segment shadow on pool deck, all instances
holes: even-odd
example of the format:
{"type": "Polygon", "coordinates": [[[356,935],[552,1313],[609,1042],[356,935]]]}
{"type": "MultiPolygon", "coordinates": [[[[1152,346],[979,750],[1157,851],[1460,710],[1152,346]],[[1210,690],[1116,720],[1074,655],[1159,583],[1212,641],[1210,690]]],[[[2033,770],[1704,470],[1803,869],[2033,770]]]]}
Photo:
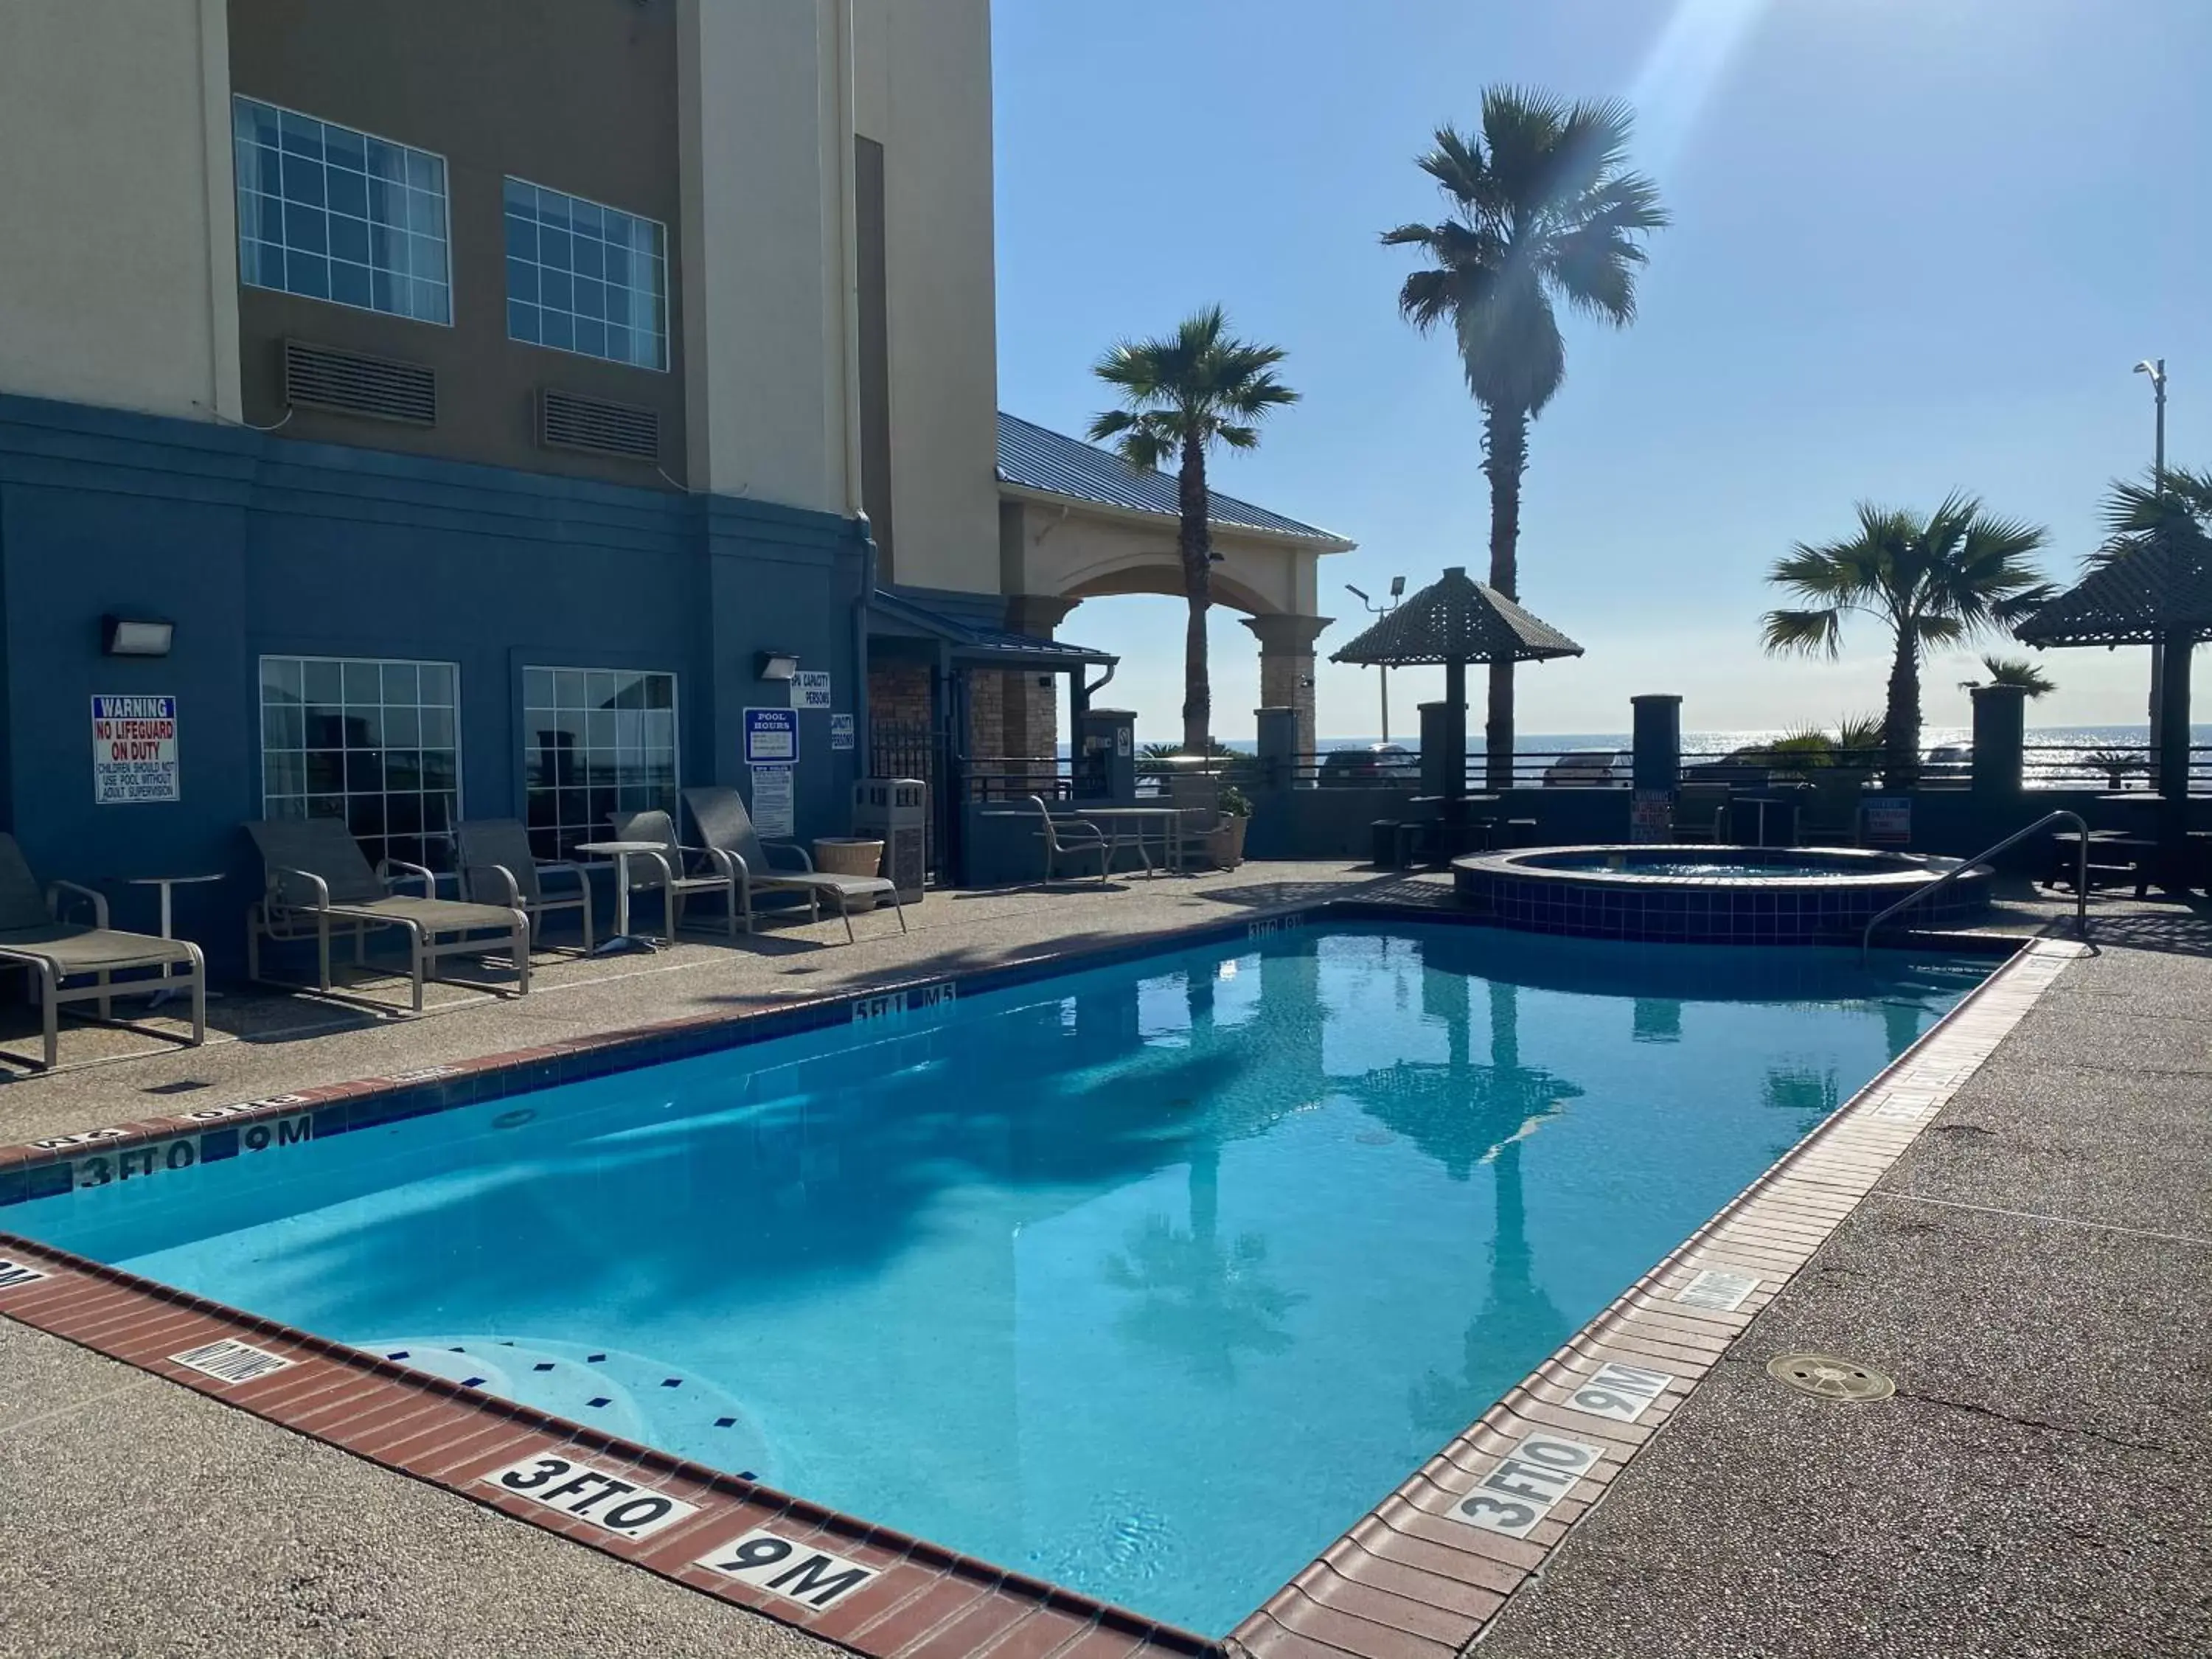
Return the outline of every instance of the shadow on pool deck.
{"type": "MultiPolygon", "coordinates": [[[[2075,962],[1776,1301],[1486,1632],[1484,1659],[1552,1659],[1631,1652],[1652,1659],[1790,1655],[1796,1659],[2203,1658],[2212,1638],[2212,1370],[2206,1364],[2212,1249],[2212,913],[2129,901],[2092,909],[2100,954],[2075,962]],[[1897,1396],[1877,1404],[1834,1405],[1795,1394],[1765,1370],[1773,1355],[1807,1350],[1841,1353],[1893,1375],[1897,1396]]],[[[2051,921],[2059,906],[2008,907],[2051,921]]]]}

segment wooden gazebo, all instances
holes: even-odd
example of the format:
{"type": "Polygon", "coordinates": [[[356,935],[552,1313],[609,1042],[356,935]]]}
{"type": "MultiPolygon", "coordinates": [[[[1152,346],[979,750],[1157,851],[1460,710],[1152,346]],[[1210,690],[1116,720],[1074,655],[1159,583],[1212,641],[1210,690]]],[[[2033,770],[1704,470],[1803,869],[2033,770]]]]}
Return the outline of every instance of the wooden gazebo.
{"type": "MultiPolygon", "coordinates": [[[[1331,655],[1333,661],[1387,667],[1442,665],[1446,672],[1445,698],[1453,726],[1446,739],[1457,763],[1446,769],[1442,780],[1447,825],[1455,823],[1462,815],[1456,804],[1465,793],[1467,665],[1533,661],[1583,655],[1583,647],[1491,586],[1472,580],[1462,568],[1454,567],[1331,655]]],[[[1510,787],[1511,756],[1491,757],[1489,768],[1495,787],[1510,787]]]]}
{"type": "Polygon", "coordinates": [[[2014,626],[2015,638],[2033,647],[2147,645],[2161,653],[2163,668],[2157,774],[2162,800],[2160,819],[2160,860],[2170,879],[2183,876],[2191,765],[2190,656],[2194,645],[2212,636],[2212,542],[2179,526],[2144,534],[2141,540],[2014,626]]]}

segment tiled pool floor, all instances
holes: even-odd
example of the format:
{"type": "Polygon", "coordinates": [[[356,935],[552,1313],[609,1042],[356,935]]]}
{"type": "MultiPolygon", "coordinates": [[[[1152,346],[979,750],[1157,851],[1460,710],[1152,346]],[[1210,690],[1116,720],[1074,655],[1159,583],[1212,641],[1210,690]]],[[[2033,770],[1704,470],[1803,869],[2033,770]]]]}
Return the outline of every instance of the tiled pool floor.
{"type": "MultiPolygon", "coordinates": [[[[807,1638],[410,1482],[42,1334],[0,1320],[0,1479],[24,1499],[0,1521],[0,1603],[10,1610],[0,1650],[21,1642],[24,1650],[226,1652],[248,1631],[261,1651],[671,1653],[694,1650],[797,1653],[807,1638]],[[118,1546],[117,1514],[131,1516],[131,1547],[118,1546]]],[[[1827,1252],[1740,1337],[1719,1342],[1715,1380],[1676,1410],[1654,1449],[1605,1486],[1613,1494],[1574,1534],[1597,1538],[1702,1420],[1709,1397],[1725,1401],[1744,1349],[1829,1277],[1827,1252]]],[[[1563,1595],[1577,1555],[1573,1546],[1556,1558],[1538,1594],[1521,1593],[1492,1629],[1504,1651],[1579,1652],[1613,1646],[1604,1599],[1563,1595]]],[[[1393,1651],[1433,1654],[1449,1643],[1367,1618],[1381,1605],[1320,1580],[1307,1588],[1321,1613],[1292,1614],[1308,1631],[1297,1639],[1336,1653],[1365,1626],[1398,1635],[1393,1651]]],[[[2209,968],[2203,960],[2118,949],[2067,971],[2106,989],[2081,994],[2132,1007],[2130,984],[2193,986],[2199,1009],[2209,968]]],[[[1669,1477],[1634,1541],[1654,1564],[1705,1545],[1682,1534],[1698,1513],[1669,1477]]],[[[1948,1378],[1955,1415],[1971,1418],[1975,1358],[1954,1316],[1920,1334],[1930,1364],[1964,1347],[1966,1375],[1948,1378]]],[[[2130,1054],[2172,1049],[2202,1063],[2203,1045],[2154,999],[2130,1054]]],[[[2134,1304],[2106,1285],[2103,1341],[2117,1355],[2173,1335],[2136,1328],[2134,1304]]],[[[1879,1506],[1914,1488],[1910,1468],[1850,1466],[1844,1487],[1879,1506]]],[[[1775,1461],[1770,1442],[1738,1439],[1724,1419],[1716,1444],[1746,1486],[1775,1461]]],[[[1791,1596],[1816,1600],[1818,1577],[1744,1608],[1734,1595],[1720,1597],[1723,1609],[1781,1627],[1792,1615],[1791,1596]]],[[[1985,1138],[1940,1133],[1960,1106],[1954,1101],[1912,1152],[1916,1164],[1960,1156],[1985,1138]]],[[[2178,1519],[2158,1549],[2126,1562],[2153,1587],[2178,1552],[2203,1546],[2178,1519]]],[[[105,1111],[58,1112],[52,1127],[76,1127],[177,1107],[151,1103],[118,1112],[111,1086],[105,1111]]],[[[2153,1485],[2166,1493],[2204,1471],[2200,1447],[2182,1446],[2153,1485]]],[[[2099,1132],[2100,1143],[2116,1149],[2156,1141],[2155,1125],[2136,1126],[2124,1115],[2099,1132]]],[[[2015,1158],[2035,1169],[2039,1106],[2021,1102],[2015,1158]]],[[[961,1628],[916,1630],[910,1650],[966,1650],[961,1628]]],[[[1678,1607],[1683,1644],[1653,1651],[1728,1651],[1694,1644],[1711,1625],[1678,1607]]],[[[308,1061],[310,1042],[254,1054],[261,1066],[308,1061]]],[[[1629,1606],[1650,1602],[1652,1588],[1640,1571],[1615,1589],[1629,1606]]],[[[1034,938],[1061,938],[1070,923],[1065,909],[1032,922],[1034,938]]],[[[374,1034],[387,1040],[459,1025],[457,1017],[374,1034]]],[[[70,1081],[64,1079],[0,1094],[9,1106],[70,1081]]],[[[1877,1292],[1893,1265],[1886,1255],[1861,1267],[1877,1292]]],[[[2049,1457],[2054,1481],[2071,1468],[2063,1447],[2023,1452],[2049,1457]]],[[[1964,1176],[1946,1202],[1983,1203],[1964,1176]]],[[[1997,1173],[2002,1190],[2021,1198],[2019,1169],[1997,1173]]],[[[2015,1597],[2019,1619],[2036,1618],[2037,1594],[2015,1597]]],[[[2175,1238],[2203,1237],[2212,1228],[2175,1222],[2175,1238]]],[[[1877,1200],[1854,1223],[1905,1206],[1877,1200]]],[[[2015,1274],[2017,1293],[2032,1305],[2038,1287],[2015,1274]]],[[[2126,1574],[2104,1601],[2128,1601],[2126,1574]]],[[[1874,1581],[1844,1572],[1863,1598],[1874,1581]]],[[[2028,1211],[2067,1213],[2040,1198],[2028,1211]]],[[[1901,1304],[1907,1312],[1924,1300],[1918,1288],[1901,1304]]],[[[2119,1643],[2112,1651],[2169,1651],[2119,1643]]],[[[2178,1012],[2191,993],[2172,993],[2178,1012]]]]}

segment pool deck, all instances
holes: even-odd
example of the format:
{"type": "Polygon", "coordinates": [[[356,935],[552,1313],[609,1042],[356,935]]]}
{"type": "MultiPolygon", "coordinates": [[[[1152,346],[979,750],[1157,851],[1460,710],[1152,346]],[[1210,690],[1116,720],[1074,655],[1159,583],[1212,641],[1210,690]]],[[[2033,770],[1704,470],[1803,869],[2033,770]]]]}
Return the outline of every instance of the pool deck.
{"type": "MultiPolygon", "coordinates": [[[[2212,1243],[2212,917],[2174,906],[2100,900],[2100,954],[2073,963],[1778,1295],[1486,1627],[1483,1655],[2201,1655],[2212,1647],[2212,1400],[2204,1309],[2212,1243]],[[1765,1375],[1773,1353],[1836,1351],[1894,1375],[1895,1398],[1858,1407],[1805,1399],[1765,1375]]],[[[823,1643],[3,1317],[0,1325],[0,1654],[820,1654],[823,1643]]],[[[1360,866],[1272,865],[1218,877],[930,897],[902,939],[889,915],[857,920],[862,944],[848,951],[836,923],[641,957],[552,964],[523,1002],[434,990],[434,1018],[396,1023],[300,998],[227,998],[212,1010],[234,1041],[130,1057],[0,1086],[0,1144],[567,1040],[688,1015],[763,1008],[824,991],[978,967],[1374,886],[1360,866]]],[[[1368,1625],[1361,1659],[1433,1659],[1451,1650],[1428,1635],[1368,1625]]],[[[146,1048],[143,1040],[65,1031],[65,1059],[146,1048]]],[[[2058,911],[2021,903],[2004,925],[2032,932],[2058,911]]],[[[915,1637],[915,1659],[959,1650],[942,1631],[915,1637]]],[[[1434,881],[1396,887],[1417,902],[1444,896],[1434,881]]]]}

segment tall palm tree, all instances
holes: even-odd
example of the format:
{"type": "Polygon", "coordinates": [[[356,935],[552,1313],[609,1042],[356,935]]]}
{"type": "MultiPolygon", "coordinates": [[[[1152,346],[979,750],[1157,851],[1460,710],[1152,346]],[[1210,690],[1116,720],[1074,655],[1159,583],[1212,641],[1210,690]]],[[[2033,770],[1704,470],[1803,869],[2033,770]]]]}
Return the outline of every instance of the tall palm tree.
{"type": "Polygon", "coordinates": [[[1206,466],[1208,450],[1217,440],[1232,449],[1250,450],[1259,442],[1258,423],[1271,410],[1300,398],[1273,372],[1286,356],[1281,349],[1233,338],[1222,308],[1216,305],[1188,316],[1171,337],[1118,343],[1094,365],[1097,375],[1120,392],[1124,407],[1097,415],[1088,429],[1091,441],[1111,442],[1123,459],[1141,470],[1154,471],[1172,456],[1178,460],[1179,549],[1188,607],[1182,743],[1187,752],[1206,753],[1210,738],[1211,698],[1206,626],[1212,557],[1206,466]]]}
{"type": "MultiPolygon", "coordinates": [[[[1406,278],[1398,298],[1401,313],[1424,332],[1443,322],[1452,325],[1470,392],[1484,410],[1484,468],[1492,486],[1489,585],[1516,599],[1522,478],[1526,470],[1528,426],[1561,386],[1566,365],[1554,301],[1618,327],[1635,319],[1637,273],[1647,258],[1639,239],[1669,222],[1652,180],[1625,167],[1633,113],[1620,102],[1570,102],[1530,89],[1496,86],[1484,92],[1479,137],[1442,127],[1419,165],[1437,185],[1451,210],[1437,224],[1407,223],[1382,234],[1384,245],[1419,247],[1431,263],[1406,278]]],[[[1513,665],[1491,665],[1486,735],[1488,787],[1510,787],[1514,732],[1513,665]]]]}
{"type": "Polygon", "coordinates": [[[1772,567],[1768,580],[1805,603],[1765,613],[1763,627],[1765,649],[1771,653],[1837,656],[1845,616],[1855,612],[1875,617],[1891,631],[1893,648],[1883,725],[1886,781],[1890,788],[1910,788],[1917,778],[1921,729],[1920,660],[1924,648],[1960,644],[2026,617],[2054,592],[2029,558],[2047,539],[2043,528],[1987,515],[1979,500],[1954,493],[1930,515],[1861,502],[1856,535],[1826,544],[1799,544],[1772,567]]]}

